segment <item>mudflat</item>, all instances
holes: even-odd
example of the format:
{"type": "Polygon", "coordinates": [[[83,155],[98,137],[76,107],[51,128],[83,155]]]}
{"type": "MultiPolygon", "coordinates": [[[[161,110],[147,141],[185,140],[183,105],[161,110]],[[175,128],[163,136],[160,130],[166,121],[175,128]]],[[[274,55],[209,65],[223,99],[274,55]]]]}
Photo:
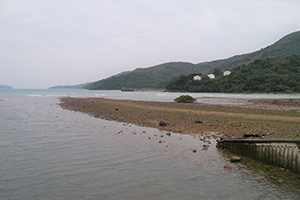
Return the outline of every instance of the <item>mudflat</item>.
{"type": "Polygon", "coordinates": [[[68,98],[61,98],[60,104],[62,108],[80,112],[88,114],[94,117],[99,118],[143,126],[156,128],[172,132],[194,135],[213,137],[241,137],[246,133],[255,133],[276,132],[272,135],[266,137],[269,139],[300,139],[300,105],[299,100],[291,99],[243,99],[209,98],[202,98],[193,103],[158,102],[146,101],[118,100],[99,98],[68,98]]]}

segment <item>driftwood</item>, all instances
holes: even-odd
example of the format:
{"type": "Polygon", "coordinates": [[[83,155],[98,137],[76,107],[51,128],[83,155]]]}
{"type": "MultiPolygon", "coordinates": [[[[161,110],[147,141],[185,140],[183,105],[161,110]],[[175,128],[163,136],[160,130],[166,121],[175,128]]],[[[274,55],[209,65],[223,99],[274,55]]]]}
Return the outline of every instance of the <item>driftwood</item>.
{"type": "Polygon", "coordinates": [[[245,138],[250,137],[259,137],[271,135],[275,133],[276,132],[261,132],[259,133],[245,133],[244,136],[245,138]]]}

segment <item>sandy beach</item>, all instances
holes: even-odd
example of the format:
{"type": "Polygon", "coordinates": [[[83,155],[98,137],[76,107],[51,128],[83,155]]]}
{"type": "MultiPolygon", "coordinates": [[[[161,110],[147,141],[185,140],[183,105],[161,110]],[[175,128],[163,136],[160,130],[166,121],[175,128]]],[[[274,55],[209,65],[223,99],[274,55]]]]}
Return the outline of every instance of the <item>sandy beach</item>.
{"type": "Polygon", "coordinates": [[[246,133],[255,133],[276,132],[272,135],[266,137],[270,139],[300,139],[300,104],[298,100],[286,99],[237,99],[215,98],[205,98],[197,99],[197,103],[186,104],[171,102],[159,102],[105,99],[103,98],[61,98],[60,104],[62,108],[85,113],[97,118],[133,124],[141,126],[152,127],[172,132],[216,138],[223,137],[241,137],[246,133]]]}

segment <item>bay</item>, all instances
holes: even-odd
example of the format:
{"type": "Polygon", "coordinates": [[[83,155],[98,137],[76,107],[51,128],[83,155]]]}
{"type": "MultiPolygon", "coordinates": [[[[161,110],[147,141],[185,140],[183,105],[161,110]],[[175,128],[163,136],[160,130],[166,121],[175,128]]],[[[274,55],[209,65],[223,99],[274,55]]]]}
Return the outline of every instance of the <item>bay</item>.
{"type": "MultiPolygon", "coordinates": [[[[60,97],[70,96],[75,97],[102,97],[116,99],[170,101],[184,93],[136,92],[72,90],[0,90],[0,199],[299,199],[299,191],[291,186],[278,183],[274,183],[239,164],[231,164],[215,147],[215,143],[213,139],[207,151],[202,151],[203,144],[208,145],[196,137],[174,133],[167,137],[166,132],[155,129],[97,119],[81,113],[64,110],[58,105],[60,97]],[[231,173],[224,173],[221,168],[225,165],[230,165],[232,169],[231,173]]],[[[299,98],[299,95],[283,95],[255,94],[251,95],[239,94],[213,94],[193,93],[192,96],[197,97],[209,96],[218,97],[245,98],[299,98]]]]}

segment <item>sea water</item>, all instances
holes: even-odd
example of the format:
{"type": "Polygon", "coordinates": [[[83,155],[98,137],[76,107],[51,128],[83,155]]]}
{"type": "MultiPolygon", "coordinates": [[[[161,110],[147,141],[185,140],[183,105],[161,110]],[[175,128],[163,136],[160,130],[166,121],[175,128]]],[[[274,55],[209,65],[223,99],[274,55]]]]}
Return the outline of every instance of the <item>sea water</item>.
{"type": "MultiPolygon", "coordinates": [[[[180,95],[179,93],[139,92],[140,93],[113,91],[61,90],[0,90],[0,199],[126,199],[242,199],[298,199],[300,193],[295,188],[271,182],[239,164],[230,163],[215,147],[215,140],[210,144],[202,142],[198,137],[173,133],[169,136],[165,132],[153,128],[141,127],[135,125],[97,119],[82,113],[65,110],[58,105],[60,97],[66,96],[79,97],[102,97],[120,99],[170,101],[180,95]],[[224,165],[230,165],[233,169],[228,174],[221,170],[224,165]],[[209,145],[208,150],[202,151],[203,145],[209,145]]],[[[213,94],[217,97],[226,97],[226,94],[213,94]]],[[[213,95],[198,93],[199,97],[213,95]]],[[[235,98],[244,98],[236,93],[235,98]]]]}

